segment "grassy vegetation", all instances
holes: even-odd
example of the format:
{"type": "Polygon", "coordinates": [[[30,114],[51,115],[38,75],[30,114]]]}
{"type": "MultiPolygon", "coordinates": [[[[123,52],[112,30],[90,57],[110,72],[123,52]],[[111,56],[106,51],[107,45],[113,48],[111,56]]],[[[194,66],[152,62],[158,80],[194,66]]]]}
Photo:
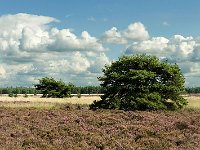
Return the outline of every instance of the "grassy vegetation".
{"type": "MultiPolygon", "coordinates": [[[[59,104],[69,104],[67,103],[74,104],[85,104],[89,105],[90,104],[95,100],[99,100],[102,99],[98,96],[85,97],[83,96],[79,98],[78,97],[64,98],[41,98],[36,96],[26,97],[21,96],[17,97],[11,97],[3,96],[1,97],[0,98],[0,108],[1,106],[6,107],[26,107],[31,108],[29,107],[38,108],[50,108],[54,107],[59,104]]],[[[194,96],[187,96],[189,97],[185,97],[188,101],[189,102],[187,108],[192,109],[200,109],[200,97],[194,96]]]]}
{"type": "Polygon", "coordinates": [[[61,150],[68,149],[80,149],[84,150],[89,149],[106,149],[121,149],[156,150],[181,149],[185,150],[192,149],[200,149],[200,111],[196,111],[200,108],[200,97],[186,97],[189,101],[188,109],[177,111],[132,111],[101,110],[95,111],[88,110],[88,104],[92,103],[93,99],[98,101],[99,97],[84,97],[78,98],[76,97],[64,99],[51,99],[32,97],[27,98],[23,97],[10,98],[6,97],[0,97],[0,145],[1,149],[57,149],[61,150]]]}
{"type": "Polygon", "coordinates": [[[188,104],[187,108],[194,109],[200,109],[200,97],[194,96],[188,96],[190,97],[186,97],[189,103],[188,104]]]}
{"type": "Polygon", "coordinates": [[[7,107],[16,108],[20,107],[27,108],[33,107],[34,108],[52,108],[62,104],[69,104],[67,103],[74,104],[90,104],[95,100],[100,100],[100,97],[96,96],[88,97],[83,97],[83,96],[79,98],[78,97],[64,98],[49,98],[31,97],[8,97],[2,96],[4,97],[0,97],[0,107],[7,107]]]}

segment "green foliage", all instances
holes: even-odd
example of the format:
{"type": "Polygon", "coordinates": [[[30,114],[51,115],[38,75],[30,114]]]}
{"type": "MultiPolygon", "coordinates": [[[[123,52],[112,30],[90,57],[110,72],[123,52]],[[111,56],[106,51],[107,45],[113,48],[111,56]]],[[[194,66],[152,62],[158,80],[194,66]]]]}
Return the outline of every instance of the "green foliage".
{"type": "Polygon", "coordinates": [[[79,92],[77,95],[78,98],[81,98],[81,94],[79,92]]]}
{"type": "Polygon", "coordinates": [[[77,93],[84,94],[99,94],[103,93],[103,88],[100,86],[83,86],[85,87],[81,86],[77,87],[77,86],[73,88],[72,91],[73,94],[79,94],[77,93]]]}
{"type": "Polygon", "coordinates": [[[40,90],[43,95],[42,97],[50,97],[57,98],[70,97],[71,95],[71,90],[74,86],[74,85],[70,83],[67,85],[62,81],[61,80],[57,81],[53,78],[45,77],[41,79],[39,79],[39,84],[35,84],[36,90],[40,90]]]}
{"type": "Polygon", "coordinates": [[[184,107],[188,102],[182,97],[180,95],[184,90],[184,78],[177,64],[170,64],[166,62],[160,62],[158,58],[154,56],[142,55],[136,55],[134,56],[125,56],[121,57],[118,61],[113,62],[110,66],[106,66],[103,70],[104,75],[101,77],[99,77],[99,81],[101,81],[101,87],[105,88],[105,92],[103,96],[101,101],[96,101],[92,104],[90,106],[91,109],[97,109],[101,108],[106,109],[111,109],[134,110],[150,110],[171,109],[173,110],[184,107]]]}
{"type": "Polygon", "coordinates": [[[190,93],[188,94],[192,93],[196,93],[194,94],[199,93],[200,93],[200,87],[190,87],[192,88],[187,88],[185,89],[186,93],[190,93]]]}
{"type": "Polygon", "coordinates": [[[39,90],[38,92],[35,88],[27,87],[3,87],[5,88],[0,88],[0,94],[11,94],[9,93],[18,94],[37,94],[41,92],[39,90]]]}
{"type": "MultiPolygon", "coordinates": [[[[39,90],[34,89],[36,88],[30,87],[4,87],[0,88],[0,94],[8,94],[10,93],[17,94],[15,93],[20,94],[35,94],[33,95],[41,94],[41,91],[39,90]]],[[[81,94],[102,94],[103,92],[103,88],[100,86],[76,86],[75,88],[75,86],[71,89],[71,93],[76,94],[80,93],[81,94]]]]}
{"type": "Polygon", "coordinates": [[[13,93],[9,93],[8,95],[9,97],[13,97],[15,95],[13,93]]]}
{"type": "Polygon", "coordinates": [[[24,94],[24,97],[27,98],[29,96],[26,94],[24,94]]]}

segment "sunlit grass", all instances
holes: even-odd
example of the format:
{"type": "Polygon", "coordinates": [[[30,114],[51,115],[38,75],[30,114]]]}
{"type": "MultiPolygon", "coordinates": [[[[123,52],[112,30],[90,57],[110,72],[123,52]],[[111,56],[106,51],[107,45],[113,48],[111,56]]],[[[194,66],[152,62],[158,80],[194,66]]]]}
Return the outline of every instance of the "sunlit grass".
{"type": "Polygon", "coordinates": [[[4,97],[0,97],[0,107],[12,107],[10,108],[18,107],[16,108],[20,107],[24,108],[28,107],[41,108],[50,108],[55,107],[60,104],[82,104],[90,104],[95,100],[100,100],[100,98],[99,96],[83,97],[79,98],[75,97],[67,98],[49,98],[31,97],[26,97],[28,98],[22,97],[10,97],[2,96],[4,97]]]}
{"type": "MultiPolygon", "coordinates": [[[[11,97],[3,96],[1,97],[0,98],[0,107],[4,107],[17,108],[28,108],[32,107],[37,108],[45,108],[49,109],[57,107],[58,105],[67,104],[85,104],[89,105],[90,104],[95,100],[99,100],[102,99],[98,96],[84,97],[83,96],[80,98],[75,97],[67,98],[49,98],[31,97],[26,97],[28,98],[22,97],[11,97]]],[[[193,109],[199,109],[200,111],[200,97],[191,96],[189,97],[184,97],[188,100],[188,104],[186,108],[193,109]]]]}
{"type": "Polygon", "coordinates": [[[185,98],[189,101],[188,102],[187,108],[198,109],[200,109],[200,97],[192,96],[188,97],[185,98]]]}

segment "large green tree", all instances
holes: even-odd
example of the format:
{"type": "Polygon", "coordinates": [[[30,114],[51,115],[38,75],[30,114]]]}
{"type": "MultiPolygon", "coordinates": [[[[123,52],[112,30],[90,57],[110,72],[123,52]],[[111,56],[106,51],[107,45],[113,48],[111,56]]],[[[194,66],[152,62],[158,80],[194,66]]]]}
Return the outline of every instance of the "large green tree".
{"type": "Polygon", "coordinates": [[[59,97],[57,98],[70,97],[71,95],[71,91],[73,87],[73,86],[70,82],[67,86],[63,81],[60,80],[58,81],[53,78],[45,77],[41,79],[39,79],[39,83],[35,85],[36,89],[37,90],[41,91],[41,92],[43,95],[43,97],[59,97]]]}
{"type": "Polygon", "coordinates": [[[107,109],[137,110],[148,110],[171,109],[176,109],[181,108],[187,105],[187,101],[180,95],[184,90],[184,78],[182,74],[180,69],[177,64],[170,64],[167,62],[162,62],[156,57],[143,54],[143,55],[124,56],[118,59],[120,60],[114,62],[110,65],[105,66],[103,70],[104,75],[101,77],[99,77],[99,81],[101,81],[101,85],[105,90],[104,94],[101,101],[94,101],[94,103],[90,105],[90,109],[96,109],[100,108],[107,109]]]}

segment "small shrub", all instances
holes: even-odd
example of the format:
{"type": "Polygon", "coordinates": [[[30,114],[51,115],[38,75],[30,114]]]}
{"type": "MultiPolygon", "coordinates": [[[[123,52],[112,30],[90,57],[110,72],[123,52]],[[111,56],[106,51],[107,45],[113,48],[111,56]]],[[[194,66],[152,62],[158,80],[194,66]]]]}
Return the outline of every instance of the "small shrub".
{"type": "Polygon", "coordinates": [[[77,95],[78,98],[81,98],[81,94],[79,92],[77,95]]]}
{"type": "Polygon", "coordinates": [[[188,129],[188,124],[185,122],[176,122],[175,125],[177,129],[182,130],[188,129]]]}
{"type": "Polygon", "coordinates": [[[12,97],[15,95],[12,93],[11,93],[7,96],[12,97]]]}

